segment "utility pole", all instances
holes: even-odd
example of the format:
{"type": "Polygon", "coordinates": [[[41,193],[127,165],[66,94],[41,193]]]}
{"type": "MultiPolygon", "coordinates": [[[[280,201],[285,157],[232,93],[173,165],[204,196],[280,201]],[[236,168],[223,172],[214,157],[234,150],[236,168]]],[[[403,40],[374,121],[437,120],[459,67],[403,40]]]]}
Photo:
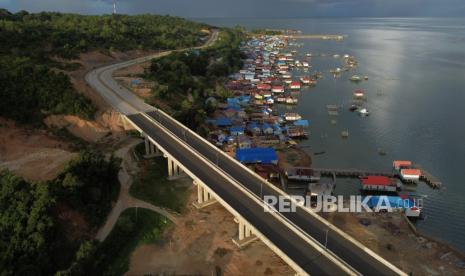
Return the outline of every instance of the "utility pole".
{"type": "Polygon", "coordinates": [[[116,5],[116,0],[113,0],[113,14],[116,15],[117,14],[116,5]]]}

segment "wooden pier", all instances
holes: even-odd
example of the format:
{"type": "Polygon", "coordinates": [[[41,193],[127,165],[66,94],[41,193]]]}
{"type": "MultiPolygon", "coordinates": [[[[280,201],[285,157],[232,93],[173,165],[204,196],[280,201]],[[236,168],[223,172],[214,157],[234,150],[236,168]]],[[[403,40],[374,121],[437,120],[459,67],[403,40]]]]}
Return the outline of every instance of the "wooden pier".
{"type": "Polygon", "coordinates": [[[440,189],[442,186],[442,182],[437,179],[437,178],[417,164],[414,164],[411,166],[422,171],[421,172],[420,180],[424,182],[434,189],[440,189]]]}
{"type": "Polygon", "coordinates": [[[292,39],[312,39],[331,40],[337,40],[339,41],[344,39],[344,36],[342,35],[315,35],[297,34],[294,34],[290,35],[280,35],[280,37],[288,37],[292,39]]]}
{"type": "MultiPolygon", "coordinates": [[[[399,172],[393,171],[374,171],[370,170],[348,169],[341,169],[319,168],[313,168],[313,171],[322,175],[329,176],[346,177],[350,177],[357,178],[369,176],[371,175],[376,176],[384,176],[392,178],[400,178],[399,172]]],[[[420,181],[424,182],[432,188],[435,189],[439,189],[442,187],[442,183],[435,177],[430,173],[417,165],[414,167],[420,169],[422,173],[420,177],[420,181]]]]}
{"type": "Polygon", "coordinates": [[[345,177],[352,177],[356,178],[361,177],[372,175],[380,176],[393,177],[398,177],[400,176],[396,173],[391,171],[389,172],[375,171],[368,170],[350,169],[339,169],[319,168],[313,168],[314,172],[318,172],[322,175],[331,176],[336,175],[334,176],[345,177]]]}

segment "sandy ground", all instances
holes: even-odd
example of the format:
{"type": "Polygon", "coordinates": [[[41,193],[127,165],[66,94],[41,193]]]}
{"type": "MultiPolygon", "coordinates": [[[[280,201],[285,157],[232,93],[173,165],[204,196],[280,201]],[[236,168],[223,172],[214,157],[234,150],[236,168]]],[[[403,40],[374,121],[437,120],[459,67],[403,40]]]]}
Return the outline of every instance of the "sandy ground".
{"type": "MultiPolygon", "coordinates": [[[[18,127],[12,121],[0,118],[0,169],[8,168],[16,174],[32,181],[37,181],[53,179],[76,154],[71,152],[67,143],[43,130],[36,130],[26,127],[18,127]]],[[[145,52],[132,51],[125,54],[115,52],[112,57],[96,52],[82,54],[80,59],[72,61],[82,64],[81,69],[71,72],[64,72],[69,75],[76,90],[92,100],[98,109],[95,121],[86,121],[75,116],[63,115],[55,115],[49,116],[43,121],[48,127],[59,128],[65,128],[75,136],[92,143],[101,142],[113,142],[126,136],[124,130],[130,129],[119,114],[111,110],[106,104],[85,82],[84,76],[89,70],[107,63],[130,59],[151,53],[145,52]]]]}
{"type": "Polygon", "coordinates": [[[415,275],[465,275],[465,257],[461,255],[445,245],[414,235],[404,218],[401,214],[369,214],[365,213],[359,214],[337,213],[332,213],[327,218],[338,227],[374,251],[382,256],[407,273],[411,272],[415,275]],[[370,223],[367,227],[360,223],[361,219],[370,223]]]}
{"type": "Polygon", "coordinates": [[[57,60],[61,62],[72,62],[81,64],[80,69],[70,72],[64,72],[69,76],[74,87],[78,92],[83,94],[93,102],[97,106],[97,110],[95,121],[89,121],[83,120],[75,116],[65,115],[55,115],[47,117],[45,120],[46,125],[50,127],[65,128],[74,135],[88,142],[95,143],[102,142],[102,139],[109,137],[117,140],[125,137],[124,131],[130,129],[130,126],[124,123],[120,115],[116,112],[112,110],[110,106],[85,82],[85,75],[91,70],[104,65],[131,59],[141,56],[152,54],[152,52],[134,51],[129,51],[125,53],[115,52],[110,56],[97,51],[81,54],[79,59],[71,61],[57,60]]]}
{"type": "Polygon", "coordinates": [[[16,126],[14,122],[0,118],[0,169],[8,169],[17,175],[33,181],[41,181],[53,179],[64,168],[65,164],[75,157],[77,154],[70,151],[67,143],[62,141],[45,131],[29,128],[16,126]]]}
{"type": "Polygon", "coordinates": [[[276,255],[265,245],[261,241],[256,241],[240,251],[232,242],[232,238],[237,236],[238,228],[232,215],[217,203],[199,211],[190,204],[196,200],[196,189],[193,189],[189,200],[186,213],[178,219],[178,225],[169,231],[163,244],[144,245],[137,248],[131,257],[130,270],[126,275],[158,275],[164,273],[163,275],[215,275],[220,272],[224,275],[294,275],[292,269],[285,264],[283,260],[276,255]]]}

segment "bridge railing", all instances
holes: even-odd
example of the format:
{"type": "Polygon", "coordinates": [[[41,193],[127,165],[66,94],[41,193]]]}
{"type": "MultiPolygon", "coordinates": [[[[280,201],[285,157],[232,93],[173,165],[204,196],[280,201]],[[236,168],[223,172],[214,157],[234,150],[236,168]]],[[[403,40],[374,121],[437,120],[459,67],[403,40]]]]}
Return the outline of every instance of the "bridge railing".
{"type": "MultiPolygon", "coordinates": [[[[343,260],[338,257],[335,253],[328,249],[302,229],[279,212],[270,212],[274,217],[286,225],[290,229],[306,241],[313,247],[319,251],[322,254],[331,259],[334,263],[339,265],[340,267],[344,267],[348,273],[358,275],[359,273],[343,260]]],[[[209,167],[221,174],[226,180],[242,191],[247,196],[252,199],[264,209],[270,207],[263,200],[237,180],[219,167],[213,162],[207,158],[201,158],[207,163],[209,167]]],[[[168,129],[151,117],[144,113],[140,113],[146,118],[161,128],[171,137],[176,140],[188,150],[200,157],[204,156],[187,143],[168,129]]],[[[289,195],[285,196],[290,199],[289,195]]]]}
{"type": "MultiPolygon", "coordinates": [[[[250,190],[221,169],[216,166],[212,161],[206,158],[201,154],[174,134],[171,131],[149,116],[143,113],[140,113],[148,120],[155,124],[174,140],[175,140],[187,150],[201,158],[205,164],[218,173],[226,180],[243,192],[243,194],[251,199],[265,210],[266,206],[263,200],[250,190]]],[[[270,212],[270,214],[286,226],[292,231],[314,248],[321,254],[330,260],[348,274],[351,275],[361,275],[357,271],[331,251],[327,249],[320,243],[287,218],[278,212],[270,212]]],[[[232,211],[232,207],[219,197],[213,189],[209,188],[209,192],[210,192],[225,205],[229,206],[230,211],[235,215],[247,221],[236,210],[232,211]]],[[[248,222],[257,233],[260,238],[273,245],[274,250],[278,249],[284,254],[286,254],[274,245],[268,238],[254,227],[252,222],[248,222]]],[[[181,163],[179,165],[188,175],[194,179],[199,179],[190,170],[181,163]]],[[[152,138],[147,134],[150,139],[164,152],[168,152],[163,146],[159,145],[156,140],[152,138]]],[[[128,119],[139,131],[144,132],[137,125],[128,118],[128,119]]],[[[209,186],[205,182],[204,185],[209,186]]]]}
{"type": "MultiPolygon", "coordinates": [[[[291,197],[290,199],[297,207],[303,210],[331,230],[343,237],[352,244],[372,257],[380,262],[397,274],[402,275],[406,275],[404,272],[353,238],[311,210],[311,209],[301,205],[297,200],[291,197]]],[[[187,132],[203,142],[218,153],[238,166],[247,172],[252,176],[280,195],[285,197],[289,197],[289,195],[266,180],[261,177],[241,163],[215,146],[204,138],[172,117],[161,109],[156,109],[156,112],[160,114],[165,118],[169,120],[183,129],[187,132]]],[[[145,114],[145,116],[150,118],[153,122],[155,119],[145,114]]],[[[328,250],[332,255],[337,256],[332,251],[328,250]]],[[[308,234],[299,227],[299,229],[308,235],[308,234]]],[[[255,195],[256,194],[249,190],[249,192],[255,195]]],[[[181,136],[179,139],[183,141],[181,136]]],[[[343,261],[338,256],[337,258],[343,261]]],[[[233,179],[235,178],[229,175],[233,179]]],[[[296,224],[290,222],[294,225],[296,224]]]]}

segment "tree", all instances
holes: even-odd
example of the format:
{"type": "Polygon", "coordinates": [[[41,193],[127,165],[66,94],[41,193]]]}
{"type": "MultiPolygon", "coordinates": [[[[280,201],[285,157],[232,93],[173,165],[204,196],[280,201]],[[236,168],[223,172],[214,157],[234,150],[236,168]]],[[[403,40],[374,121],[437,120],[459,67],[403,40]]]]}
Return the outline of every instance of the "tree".
{"type": "Polygon", "coordinates": [[[52,233],[53,221],[49,214],[54,199],[51,195],[47,185],[39,184],[31,184],[7,171],[0,172],[0,236],[2,240],[0,242],[0,266],[2,269],[2,275],[11,275],[16,274],[20,275],[41,274],[49,271],[49,255],[48,248],[52,233]]]}

